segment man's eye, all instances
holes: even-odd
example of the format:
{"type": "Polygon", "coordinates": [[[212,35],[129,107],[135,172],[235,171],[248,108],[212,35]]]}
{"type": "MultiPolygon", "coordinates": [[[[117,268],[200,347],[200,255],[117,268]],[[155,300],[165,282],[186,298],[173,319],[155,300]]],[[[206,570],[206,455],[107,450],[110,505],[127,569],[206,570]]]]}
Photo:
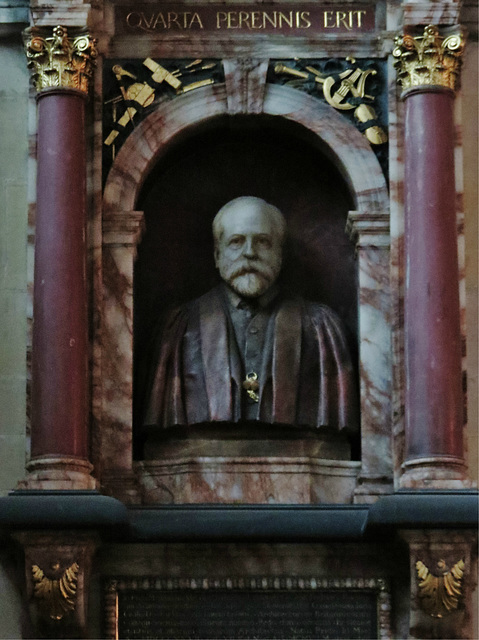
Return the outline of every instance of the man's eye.
{"type": "Polygon", "coordinates": [[[262,237],[258,239],[258,244],[262,247],[267,248],[271,248],[272,244],[270,238],[264,237],[262,237]]]}
{"type": "Polygon", "coordinates": [[[238,237],[239,238],[233,238],[228,242],[229,246],[236,247],[240,246],[242,243],[242,239],[238,237]]]}

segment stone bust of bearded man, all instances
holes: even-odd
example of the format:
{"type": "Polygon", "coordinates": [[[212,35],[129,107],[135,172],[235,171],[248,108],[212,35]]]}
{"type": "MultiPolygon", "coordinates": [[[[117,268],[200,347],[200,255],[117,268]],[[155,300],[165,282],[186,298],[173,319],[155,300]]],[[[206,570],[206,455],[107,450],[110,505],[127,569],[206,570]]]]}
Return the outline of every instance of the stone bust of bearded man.
{"type": "Polygon", "coordinates": [[[154,354],[144,424],[147,428],[197,425],[203,423],[255,423],[354,430],[357,426],[355,387],[351,362],[341,322],[333,311],[326,306],[297,297],[287,297],[278,285],[287,223],[278,208],[256,197],[239,197],[224,205],[213,220],[213,231],[215,244],[214,257],[222,282],[203,296],[189,302],[171,312],[163,326],[154,354]]]}

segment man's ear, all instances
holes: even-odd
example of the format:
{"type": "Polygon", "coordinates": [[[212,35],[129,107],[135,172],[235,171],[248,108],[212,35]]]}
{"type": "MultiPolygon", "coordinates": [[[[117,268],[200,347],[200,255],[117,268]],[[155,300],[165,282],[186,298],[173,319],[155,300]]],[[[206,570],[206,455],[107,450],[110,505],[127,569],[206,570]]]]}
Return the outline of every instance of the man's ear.
{"type": "Polygon", "coordinates": [[[217,245],[215,243],[214,251],[214,255],[215,267],[218,268],[219,250],[217,245]]]}

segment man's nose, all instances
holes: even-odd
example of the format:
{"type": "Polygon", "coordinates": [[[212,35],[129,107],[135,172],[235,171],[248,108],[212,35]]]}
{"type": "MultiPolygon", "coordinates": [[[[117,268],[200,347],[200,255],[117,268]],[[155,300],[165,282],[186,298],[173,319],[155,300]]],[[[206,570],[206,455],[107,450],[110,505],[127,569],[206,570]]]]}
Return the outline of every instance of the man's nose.
{"type": "Polygon", "coordinates": [[[252,258],[256,257],[256,251],[255,244],[253,238],[246,238],[244,245],[244,249],[243,252],[244,256],[248,258],[252,258]]]}

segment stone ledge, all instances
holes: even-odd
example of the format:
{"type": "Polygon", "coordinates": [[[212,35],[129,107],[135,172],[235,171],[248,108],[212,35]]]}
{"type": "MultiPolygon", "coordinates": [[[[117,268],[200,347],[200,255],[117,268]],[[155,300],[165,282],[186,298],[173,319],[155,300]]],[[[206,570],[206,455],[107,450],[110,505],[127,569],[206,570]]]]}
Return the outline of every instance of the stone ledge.
{"type": "Polygon", "coordinates": [[[56,530],[97,529],[103,536],[125,542],[278,542],[367,541],[375,536],[410,529],[478,529],[478,492],[471,490],[443,492],[401,492],[380,498],[372,505],[179,505],[153,507],[127,507],[121,502],[93,491],[17,491],[0,499],[0,531],[56,530]]]}

